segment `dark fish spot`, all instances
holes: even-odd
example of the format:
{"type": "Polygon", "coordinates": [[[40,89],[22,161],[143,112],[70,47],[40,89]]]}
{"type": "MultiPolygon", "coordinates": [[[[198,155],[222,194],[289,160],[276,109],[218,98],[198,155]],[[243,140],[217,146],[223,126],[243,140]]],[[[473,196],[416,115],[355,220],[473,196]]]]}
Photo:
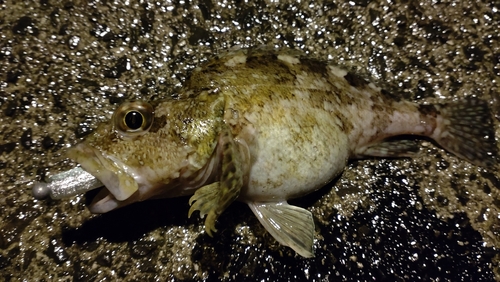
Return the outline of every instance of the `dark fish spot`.
{"type": "Polygon", "coordinates": [[[233,161],[233,155],[229,153],[230,154],[225,154],[225,162],[229,163],[233,161]]]}
{"type": "Polygon", "coordinates": [[[386,97],[387,97],[392,100],[397,102],[402,100],[402,97],[398,95],[393,94],[393,93],[388,91],[384,89],[383,90],[382,88],[380,93],[386,97]]]}
{"type": "Polygon", "coordinates": [[[314,59],[306,58],[302,58],[301,57],[300,62],[303,66],[307,67],[308,70],[315,73],[326,74],[327,72],[327,68],[328,64],[326,62],[314,59]]]}
{"type": "Polygon", "coordinates": [[[351,72],[348,72],[344,77],[351,86],[356,87],[360,87],[364,86],[368,84],[366,80],[365,80],[361,77],[351,72]]]}
{"type": "Polygon", "coordinates": [[[433,105],[419,105],[418,108],[419,112],[424,115],[429,116],[434,116],[434,117],[438,115],[439,113],[438,109],[433,105]]]}
{"type": "Polygon", "coordinates": [[[165,116],[154,117],[153,123],[149,131],[150,132],[155,133],[157,132],[167,124],[167,117],[165,116]]]}
{"type": "Polygon", "coordinates": [[[275,54],[268,54],[260,56],[256,56],[251,54],[250,50],[249,49],[249,54],[247,60],[246,59],[246,64],[248,67],[253,68],[258,67],[264,65],[268,65],[273,62],[277,62],[277,55],[275,54]]]}
{"type": "Polygon", "coordinates": [[[66,1],[63,6],[63,7],[65,10],[69,10],[73,8],[75,4],[71,1],[66,1]]]}
{"type": "Polygon", "coordinates": [[[185,118],[184,120],[183,118],[183,123],[184,125],[188,125],[192,123],[193,122],[193,118],[185,118]]]}

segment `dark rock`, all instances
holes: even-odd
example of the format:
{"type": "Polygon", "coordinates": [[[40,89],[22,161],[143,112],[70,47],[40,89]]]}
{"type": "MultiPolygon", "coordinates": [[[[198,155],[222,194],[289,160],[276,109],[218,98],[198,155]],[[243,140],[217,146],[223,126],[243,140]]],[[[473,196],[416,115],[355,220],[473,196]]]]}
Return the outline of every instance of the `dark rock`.
{"type": "Polygon", "coordinates": [[[21,137],[20,142],[23,147],[27,149],[31,149],[32,145],[32,130],[33,129],[29,128],[25,131],[24,131],[21,137]]]}
{"type": "Polygon", "coordinates": [[[46,149],[48,149],[54,146],[55,142],[50,136],[45,136],[42,141],[42,146],[46,149]]]}
{"type": "Polygon", "coordinates": [[[36,256],[36,251],[32,250],[26,250],[22,255],[22,262],[21,269],[23,270],[27,269],[32,261],[36,256]]]}
{"type": "Polygon", "coordinates": [[[58,242],[58,238],[51,238],[49,245],[45,252],[46,255],[52,259],[58,264],[62,264],[63,263],[69,259],[69,255],[68,254],[65,250],[65,246],[59,241],[58,242]]]}
{"type": "Polygon", "coordinates": [[[0,145],[0,154],[4,152],[6,153],[10,153],[11,152],[15,149],[16,145],[16,143],[14,142],[8,142],[10,143],[6,143],[2,145],[0,145]]]}
{"type": "Polygon", "coordinates": [[[33,34],[31,35],[37,36],[39,32],[35,25],[35,24],[32,18],[28,16],[24,16],[24,17],[19,18],[17,22],[12,28],[13,33],[21,35],[33,34]]]}
{"type": "Polygon", "coordinates": [[[96,261],[99,265],[106,267],[110,267],[112,264],[112,252],[108,251],[104,252],[97,256],[96,261]]]}
{"type": "Polygon", "coordinates": [[[92,131],[92,129],[88,123],[84,122],[83,122],[79,124],[75,131],[75,135],[77,138],[81,138],[91,133],[92,131]]]}
{"type": "Polygon", "coordinates": [[[149,255],[158,248],[157,242],[153,241],[136,241],[132,243],[131,242],[130,250],[131,256],[135,258],[141,258],[149,255]]]}
{"type": "Polygon", "coordinates": [[[17,83],[17,82],[19,78],[22,74],[22,72],[18,69],[14,70],[11,70],[7,72],[6,82],[7,81],[9,83],[17,83]]]}
{"type": "Polygon", "coordinates": [[[483,60],[484,56],[484,52],[477,46],[471,45],[473,46],[465,46],[463,49],[464,53],[469,60],[472,61],[476,62],[480,62],[483,60]]]}
{"type": "Polygon", "coordinates": [[[149,11],[146,10],[141,13],[141,18],[140,16],[141,22],[141,28],[142,34],[150,33],[153,27],[154,19],[155,19],[155,15],[154,11],[151,10],[149,11]]]}
{"type": "Polygon", "coordinates": [[[0,254],[0,269],[2,269],[10,265],[11,264],[11,260],[8,256],[4,256],[0,254]]]}
{"type": "Polygon", "coordinates": [[[5,249],[9,247],[13,243],[18,241],[20,235],[24,230],[39,213],[38,211],[34,209],[28,204],[22,204],[15,212],[16,216],[4,221],[3,225],[0,229],[0,249],[5,249]],[[18,215],[22,215],[24,219],[20,220],[17,217],[18,215]]]}
{"type": "Polygon", "coordinates": [[[16,100],[12,100],[12,101],[7,102],[6,106],[4,110],[4,112],[5,116],[12,117],[15,115],[18,105],[16,100]]]}

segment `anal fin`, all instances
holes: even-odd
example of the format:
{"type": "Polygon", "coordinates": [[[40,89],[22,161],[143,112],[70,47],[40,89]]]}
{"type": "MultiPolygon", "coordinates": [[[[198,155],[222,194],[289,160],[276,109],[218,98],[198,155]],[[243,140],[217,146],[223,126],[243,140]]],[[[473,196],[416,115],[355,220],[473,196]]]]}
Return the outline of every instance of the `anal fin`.
{"type": "Polygon", "coordinates": [[[290,205],[286,202],[280,202],[260,203],[250,202],[249,206],[260,222],[271,235],[280,243],[291,248],[303,257],[309,258],[314,256],[313,243],[315,229],[312,214],[306,209],[290,205]]]}
{"type": "Polygon", "coordinates": [[[368,157],[366,156],[375,157],[411,157],[415,156],[419,149],[419,145],[417,141],[413,140],[403,139],[391,139],[387,140],[383,140],[382,142],[359,149],[355,152],[357,157],[368,157]]]}

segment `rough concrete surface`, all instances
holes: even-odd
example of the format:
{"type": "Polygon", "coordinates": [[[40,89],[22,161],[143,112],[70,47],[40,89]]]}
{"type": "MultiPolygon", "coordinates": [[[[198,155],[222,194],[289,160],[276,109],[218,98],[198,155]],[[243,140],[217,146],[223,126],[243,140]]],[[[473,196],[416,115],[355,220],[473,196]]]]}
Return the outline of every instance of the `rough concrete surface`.
{"type": "Polygon", "coordinates": [[[269,45],[293,47],[357,71],[397,96],[422,102],[459,99],[466,96],[476,96],[492,101],[492,115],[499,115],[496,101],[500,71],[500,5],[498,1],[323,1],[146,1],[12,1],[0,0],[0,280],[9,281],[287,281],[379,280],[403,281],[500,281],[500,175],[497,169],[475,167],[455,157],[424,139],[417,159],[371,159],[351,162],[342,176],[318,192],[293,202],[312,211],[316,222],[316,258],[304,259],[277,243],[264,229],[245,205],[236,202],[219,218],[217,234],[212,238],[205,234],[200,218],[187,218],[188,198],[148,201],[102,215],[91,215],[85,206],[92,195],[84,195],[65,200],[34,200],[30,188],[32,182],[75,166],[63,156],[64,150],[109,117],[122,100],[162,98],[174,94],[193,68],[220,50],[236,45],[269,45]]]}

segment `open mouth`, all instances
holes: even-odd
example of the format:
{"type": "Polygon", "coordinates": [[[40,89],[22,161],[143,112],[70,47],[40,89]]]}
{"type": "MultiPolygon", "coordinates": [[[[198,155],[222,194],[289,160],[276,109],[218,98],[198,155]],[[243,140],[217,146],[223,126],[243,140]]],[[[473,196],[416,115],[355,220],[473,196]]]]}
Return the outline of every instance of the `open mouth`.
{"type": "MultiPolygon", "coordinates": [[[[67,155],[70,158],[80,164],[83,169],[94,176],[104,185],[111,195],[107,195],[109,197],[112,195],[117,201],[124,201],[131,197],[138,189],[138,184],[131,174],[127,172],[127,167],[122,163],[102,154],[84,143],[81,143],[68,150],[67,155]]],[[[101,198],[106,197],[107,196],[102,193],[106,191],[101,191],[101,198]]]]}

